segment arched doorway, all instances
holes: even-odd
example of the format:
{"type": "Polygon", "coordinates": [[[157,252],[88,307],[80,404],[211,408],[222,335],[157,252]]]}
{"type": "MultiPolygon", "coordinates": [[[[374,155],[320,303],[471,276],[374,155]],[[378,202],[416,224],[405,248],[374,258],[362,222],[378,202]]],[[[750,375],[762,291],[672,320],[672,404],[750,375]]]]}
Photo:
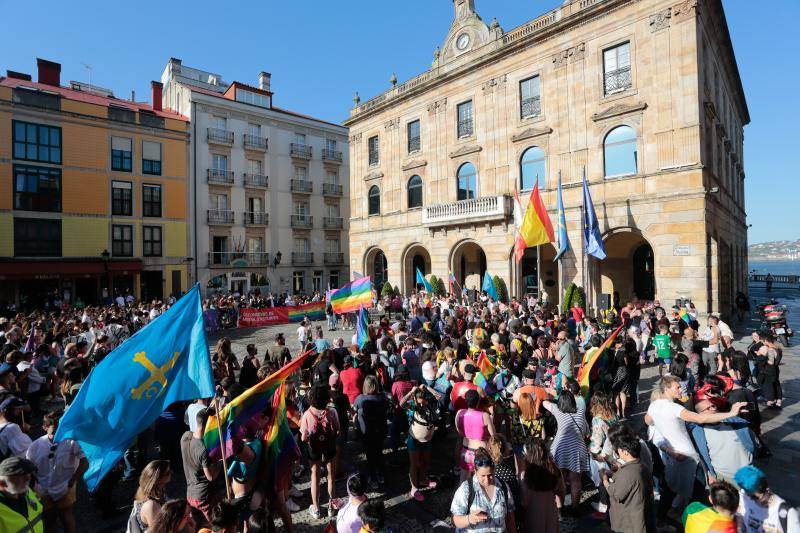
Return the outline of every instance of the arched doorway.
{"type": "Polygon", "coordinates": [[[450,263],[452,271],[460,288],[465,288],[469,291],[480,291],[483,277],[487,269],[487,265],[486,256],[482,248],[475,241],[463,241],[454,247],[451,253],[451,259],[450,263]]]}
{"type": "Polygon", "coordinates": [[[431,258],[429,253],[426,248],[418,244],[412,244],[406,250],[403,255],[403,285],[400,289],[406,294],[410,294],[412,290],[422,288],[421,284],[418,284],[416,280],[416,272],[418,268],[422,272],[423,276],[427,276],[432,273],[431,262],[431,258]]]}
{"type": "Polygon", "coordinates": [[[381,249],[375,248],[371,248],[365,256],[365,261],[364,270],[366,275],[371,277],[375,290],[380,294],[383,284],[388,281],[388,263],[384,253],[381,249]]]}
{"type": "Polygon", "coordinates": [[[517,264],[514,248],[510,253],[511,269],[517,271],[516,295],[521,296],[532,294],[538,298],[544,298],[543,290],[546,294],[546,300],[553,305],[558,305],[560,298],[559,264],[555,260],[556,250],[554,246],[545,244],[539,247],[527,247],[521,260],[517,264]],[[537,259],[537,254],[541,254],[541,259],[537,259]]]}
{"type": "Polygon", "coordinates": [[[617,228],[608,233],[604,240],[604,245],[607,256],[605,260],[598,262],[598,266],[600,274],[600,292],[611,295],[612,301],[616,300],[615,295],[619,297],[619,303],[624,306],[626,302],[635,300],[650,301],[656,298],[657,290],[655,279],[655,261],[653,249],[650,244],[638,230],[631,228],[617,228]]]}

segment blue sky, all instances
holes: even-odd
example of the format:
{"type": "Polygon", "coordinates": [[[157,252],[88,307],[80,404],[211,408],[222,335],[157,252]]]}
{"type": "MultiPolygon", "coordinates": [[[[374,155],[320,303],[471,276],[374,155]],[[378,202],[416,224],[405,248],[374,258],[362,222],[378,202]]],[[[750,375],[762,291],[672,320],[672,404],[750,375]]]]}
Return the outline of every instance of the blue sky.
{"type": "MultiPolygon", "coordinates": [[[[5,2],[0,28],[4,44],[0,51],[0,68],[35,74],[37,56],[62,63],[62,80],[89,80],[86,64],[92,65],[92,83],[112,89],[117,96],[128,97],[134,89],[138,100],[149,100],[149,80],[158,79],[169,57],[178,57],[187,65],[214,71],[226,79],[256,84],[259,70],[271,71],[276,105],[336,122],[345,119],[356,89],[364,100],[388,88],[392,72],[402,81],[429,68],[434,48],[444,39],[452,18],[451,0],[377,0],[222,2],[159,2],[148,0],[132,3],[86,0],[79,3],[44,0],[33,6],[24,2],[5,2]],[[34,24],[31,8],[38,13],[34,24]]],[[[800,177],[788,155],[798,151],[796,127],[800,122],[797,88],[800,83],[795,37],[800,4],[797,0],[770,0],[768,10],[749,0],[723,0],[752,119],[745,132],[746,199],[751,243],[800,237],[800,217],[794,203],[800,196],[800,177]]],[[[477,11],[488,22],[495,16],[505,30],[511,29],[558,5],[562,0],[476,0],[477,11]]]]}

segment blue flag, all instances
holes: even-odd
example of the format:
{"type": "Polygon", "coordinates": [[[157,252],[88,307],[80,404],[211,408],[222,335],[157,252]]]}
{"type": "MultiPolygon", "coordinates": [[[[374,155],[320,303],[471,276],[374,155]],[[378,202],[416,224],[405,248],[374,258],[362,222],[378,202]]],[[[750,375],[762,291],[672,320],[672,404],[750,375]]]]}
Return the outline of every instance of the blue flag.
{"type": "Polygon", "coordinates": [[[356,338],[357,344],[360,349],[369,341],[369,322],[367,312],[362,305],[360,305],[358,319],[356,327],[356,338]]]}
{"type": "Polygon", "coordinates": [[[416,280],[417,284],[421,284],[424,286],[424,290],[429,294],[433,294],[433,290],[431,284],[427,281],[422,273],[418,267],[416,270],[416,280]]]}
{"type": "Polygon", "coordinates": [[[584,169],[583,182],[583,197],[584,249],[586,253],[595,257],[600,260],[605,259],[606,255],[603,244],[598,220],[596,216],[586,179],[584,169]]]}
{"type": "Polygon", "coordinates": [[[498,295],[494,283],[492,276],[487,271],[484,276],[482,284],[481,290],[487,293],[493,300],[498,301],[498,295]]]}
{"type": "Polygon", "coordinates": [[[560,259],[570,248],[569,238],[567,231],[564,206],[563,205],[561,181],[560,172],[559,174],[557,195],[557,205],[558,225],[557,234],[558,252],[554,259],[555,262],[560,259]]]}
{"type": "Polygon", "coordinates": [[[94,490],[102,479],[117,463],[136,436],[156,421],[168,406],[174,402],[214,396],[214,382],[204,328],[199,285],[198,284],[164,313],[111,352],[90,374],[81,387],[75,399],[60,421],[55,440],[73,439],[80,444],[90,464],[84,478],[90,491],[94,490]]]}

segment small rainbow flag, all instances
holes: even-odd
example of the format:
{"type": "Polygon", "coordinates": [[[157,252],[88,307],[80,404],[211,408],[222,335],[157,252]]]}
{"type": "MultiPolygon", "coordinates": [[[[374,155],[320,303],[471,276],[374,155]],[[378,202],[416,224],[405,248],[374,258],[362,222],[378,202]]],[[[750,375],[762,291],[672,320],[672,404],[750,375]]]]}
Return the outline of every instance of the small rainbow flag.
{"type": "Polygon", "coordinates": [[[288,314],[289,322],[298,322],[303,320],[303,318],[307,318],[312,321],[316,321],[324,319],[325,315],[325,302],[313,302],[300,306],[288,307],[288,314]]]}
{"type": "Polygon", "coordinates": [[[373,288],[371,279],[367,276],[353,281],[330,293],[329,300],[335,313],[340,314],[354,312],[359,310],[361,305],[369,309],[372,305],[372,292],[373,288]]]}
{"type": "Polygon", "coordinates": [[[582,395],[588,402],[591,385],[591,374],[597,374],[593,371],[596,364],[599,368],[598,362],[608,348],[613,344],[614,340],[623,328],[621,324],[591,356],[587,361],[582,364],[578,372],[577,379],[580,385],[582,395]]]}
{"type": "Polygon", "coordinates": [[[219,460],[222,456],[220,431],[224,431],[223,436],[227,458],[233,453],[234,443],[242,438],[245,428],[258,422],[259,416],[267,407],[272,406],[272,414],[265,432],[265,444],[270,448],[277,446],[277,450],[268,449],[268,456],[273,458],[273,466],[279,466],[281,472],[288,471],[295,451],[299,453],[288,426],[283,389],[284,381],[316,350],[309,350],[292,361],[256,385],[247,390],[224,407],[218,417],[212,416],[207,421],[203,437],[203,442],[212,460],[219,460]],[[274,463],[289,460],[289,465],[274,463]]]}
{"type": "Polygon", "coordinates": [[[482,351],[479,356],[476,364],[481,373],[486,380],[491,380],[497,370],[496,368],[490,360],[486,353],[482,351]]]}

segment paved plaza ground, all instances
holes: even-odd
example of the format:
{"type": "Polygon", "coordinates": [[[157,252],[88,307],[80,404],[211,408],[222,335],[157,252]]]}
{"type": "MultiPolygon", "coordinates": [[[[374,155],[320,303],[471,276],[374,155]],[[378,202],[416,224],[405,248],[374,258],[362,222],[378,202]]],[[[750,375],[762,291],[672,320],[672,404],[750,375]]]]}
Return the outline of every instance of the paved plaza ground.
{"type": "MultiPolygon", "coordinates": [[[[763,410],[763,435],[774,454],[772,458],[757,463],[767,472],[771,484],[777,493],[794,503],[800,502],[800,347],[800,339],[793,339],[793,346],[785,351],[781,370],[784,398],[784,410],[763,410]]],[[[396,457],[386,456],[396,466],[386,466],[386,482],[385,501],[392,530],[396,532],[450,531],[449,507],[454,488],[440,488],[427,492],[425,502],[418,502],[408,497],[408,460],[404,450],[396,457]]],[[[124,532],[136,482],[121,482],[115,492],[117,516],[103,520],[84,491],[76,511],[79,532],[124,532]]],[[[213,345],[222,334],[231,339],[234,352],[239,355],[244,353],[246,344],[255,343],[261,355],[272,343],[276,333],[283,332],[293,353],[297,350],[295,324],[264,328],[228,330],[209,336],[209,346],[213,345]]],[[[310,503],[307,474],[297,486],[305,495],[297,500],[303,510],[293,515],[298,532],[321,531],[326,521],[312,519],[307,510],[310,503]]],[[[657,369],[650,366],[642,370],[640,386],[640,404],[631,421],[638,427],[642,426],[643,411],[646,407],[650,392],[657,379],[657,369]]],[[[447,441],[437,443],[432,462],[432,474],[442,474],[452,465],[453,434],[447,441]]],[[[783,290],[772,294],[791,307],[790,323],[795,330],[800,329],[800,291],[783,290]]],[[[566,518],[562,520],[562,531],[608,531],[604,525],[589,518],[578,519],[566,518]]],[[[363,466],[364,458],[358,443],[351,443],[345,452],[344,463],[347,472],[359,465],[363,466]]],[[[737,348],[744,349],[749,341],[748,332],[758,326],[755,321],[737,326],[737,348]]],[[[169,494],[181,498],[185,493],[184,477],[177,472],[169,494]]],[[[341,336],[348,345],[353,331],[325,332],[329,340],[341,336]]],[[[753,289],[750,294],[754,302],[766,299],[767,295],[762,289],[753,289]]],[[[337,485],[336,495],[342,497],[347,494],[341,480],[337,485]]],[[[326,329],[324,321],[318,323],[326,329]]]]}

